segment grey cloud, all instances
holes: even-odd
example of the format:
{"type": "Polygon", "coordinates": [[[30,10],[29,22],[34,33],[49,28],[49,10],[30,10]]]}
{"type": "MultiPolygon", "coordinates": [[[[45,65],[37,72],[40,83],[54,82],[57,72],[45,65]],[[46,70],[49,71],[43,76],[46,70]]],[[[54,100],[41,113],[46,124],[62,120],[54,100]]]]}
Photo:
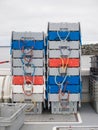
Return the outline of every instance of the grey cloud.
{"type": "Polygon", "coordinates": [[[80,22],[81,24],[81,30],[83,38],[83,43],[87,43],[89,41],[94,41],[92,42],[98,41],[98,28],[97,30],[98,24],[98,14],[97,16],[98,8],[98,0],[54,0],[10,0],[0,0],[0,41],[5,44],[10,44],[9,41],[9,40],[11,36],[11,31],[15,30],[16,31],[47,31],[47,26],[48,22],[80,22]]]}

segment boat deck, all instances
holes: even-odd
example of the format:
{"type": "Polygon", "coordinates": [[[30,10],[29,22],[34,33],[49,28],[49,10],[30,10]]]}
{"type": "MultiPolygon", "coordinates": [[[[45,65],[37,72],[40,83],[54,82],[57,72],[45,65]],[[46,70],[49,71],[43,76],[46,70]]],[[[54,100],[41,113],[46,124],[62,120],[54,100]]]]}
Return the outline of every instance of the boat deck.
{"type": "Polygon", "coordinates": [[[52,115],[48,113],[45,113],[41,115],[27,115],[25,116],[25,120],[24,124],[20,130],[54,130],[52,129],[57,130],[67,130],[65,129],[70,130],[98,130],[98,115],[94,110],[89,103],[83,103],[81,108],[78,113],[79,114],[63,115],[52,115]]]}

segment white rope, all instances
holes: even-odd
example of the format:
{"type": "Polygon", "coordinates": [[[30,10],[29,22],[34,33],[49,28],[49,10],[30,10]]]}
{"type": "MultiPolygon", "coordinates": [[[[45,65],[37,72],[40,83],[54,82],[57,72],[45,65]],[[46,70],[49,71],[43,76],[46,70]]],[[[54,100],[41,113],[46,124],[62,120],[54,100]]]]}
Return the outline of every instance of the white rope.
{"type": "Polygon", "coordinates": [[[70,30],[68,33],[66,37],[64,38],[66,39],[62,39],[59,33],[59,31],[57,31],[57,35],[58,35],[60,41],[64,41],[65,42],[69,36],[70,34],[70,30]]]}

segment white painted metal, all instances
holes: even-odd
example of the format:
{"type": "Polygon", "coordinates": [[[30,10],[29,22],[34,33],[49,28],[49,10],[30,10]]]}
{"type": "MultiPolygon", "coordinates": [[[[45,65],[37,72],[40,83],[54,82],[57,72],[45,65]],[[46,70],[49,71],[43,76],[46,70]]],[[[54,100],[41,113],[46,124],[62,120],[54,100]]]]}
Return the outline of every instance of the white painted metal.
{"type": "Polygon", "coordinates": [[[82,95],[81,102],[90,102],[90,98],[89,87],[89,75],[85,75],[87,76],[82,76],[82,95]]]}
{"type": "Polygon", "coordinates": [[[11,74],[10,68],[0,68],[0,76],[12,75],[11,74]]]}
{"type": "Polygon", "coordinates": [[[12,92],[11,87],[10,83],[11,85],[11,76],[1,76],[0,79],[0,97],[1,101],[2,99],[7,101],[8,100],[12,97],[12,92]]]}
{"type": "MultiPolygon", "coordinates": [[[[98,125],[91,125],[93,126],[89,125],[84,126],[80,125],[81,126],[73,125],[75,126],[71,125],[71,130],[98,130],[98,125]]],[[[63,126],[57,126],[53,127],[53,130],[69,130],[70,128],[70,124],[69,126],[65,126],[61,125],[63,126]]],[[[82,120],[80,116],[79,115],[80,120],[79,118],[80,122],[81,123],[82,123],[82,120]]],[[[73,124],[75,122],[71,123],[73,122],[70,123],[73,124]]]]}
{"type": "Polygon", "coordinates": [[[2,100],[3,96],[2,98],[3,94],[2,96],[3,92],[2,94],[3,90],[5,77],[4,76],[0,76],[0,100],[2,100]]]}
{"type": "Polygon", "coordinates": [[[4,94],[3,97],[4,100],[8,100],[12,97],[11,93],[12,95],[11,82],[11,76],[7,76],[6,75],[4,84],[3,89],[4,94]]]}
{"type": "Polygon", "coordinates": [[[81,75],[84,76],[89,76],[90,74],[91,60],[92,55],[82,55],[81,58],[81,75]]]}
{"type": "Polygon", "coordinates": [[[98,66],[98,62],[91,62],[91,66],[95,68],[97,68],[98,66]]]}

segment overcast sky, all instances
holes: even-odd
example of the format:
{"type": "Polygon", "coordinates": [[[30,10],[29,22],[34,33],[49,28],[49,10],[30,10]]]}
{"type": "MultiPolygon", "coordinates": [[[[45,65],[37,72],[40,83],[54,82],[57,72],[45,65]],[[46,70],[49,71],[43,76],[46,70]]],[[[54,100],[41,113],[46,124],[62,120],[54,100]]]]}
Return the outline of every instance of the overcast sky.
{"type": "Polygon", "coordinates": [[[82,42],[83,44],[87,44],[92,42],[95,43],[97,42],[98,44],[98,0],[0,0],[0,45],[10,45],[11,36],[11,32],[14,31],[28,31],[39,32],[44,31],[45,33],[47,32],[47,28],[48,22],[80,22],[81,26],[82,42]]]}

